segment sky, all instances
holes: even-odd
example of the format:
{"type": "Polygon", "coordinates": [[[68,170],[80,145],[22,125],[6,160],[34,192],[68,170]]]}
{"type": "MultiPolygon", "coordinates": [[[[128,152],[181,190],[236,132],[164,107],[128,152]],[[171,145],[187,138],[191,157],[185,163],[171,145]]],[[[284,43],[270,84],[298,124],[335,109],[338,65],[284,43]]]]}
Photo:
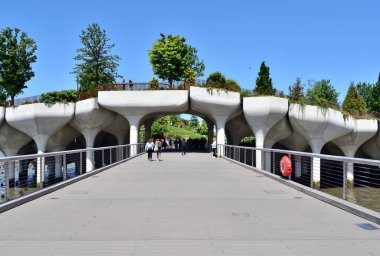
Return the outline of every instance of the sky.
{"type": "Polygon", "coordinates": [[[159,1],[147,0],[22,0],[12,1],[0,0],[0,30],[6,27],[19,28],[36,41],[38,48],[36,53],[38,60],[32,65],[36,75],[27,83],[28,88],[16,98],[28,97],[50,91],[76,88],[75,76],[70,73],[75,65],[74,57],[78,48],[82,47],[79,38],[82,30],[92,23],[97,23],[105,30],[111,42],[116,45],[112,52],[122,58],[118,71],[127,81],[144,82],[149,81],[154,75],[148,57],[148,52],[154,42],[160,37],[160,33],[185,36],[188,43],[197,49],[199,59],[205,62],[204,80],[211,72],[220,71],[228,78],[235,80],[244,88],[253,90],[261,62],[265,61],[269,68],[274,87],[287,93],[290,86],[298,76],[307,87],[308,80],[330,79],[332,84],[340,93],[339,100],[343,100],[350,82],[376,82],[380,71],[380,17],[377,12],[380,8],[380,1],[374,0],[204,0],[163,0],[159,1]]]}

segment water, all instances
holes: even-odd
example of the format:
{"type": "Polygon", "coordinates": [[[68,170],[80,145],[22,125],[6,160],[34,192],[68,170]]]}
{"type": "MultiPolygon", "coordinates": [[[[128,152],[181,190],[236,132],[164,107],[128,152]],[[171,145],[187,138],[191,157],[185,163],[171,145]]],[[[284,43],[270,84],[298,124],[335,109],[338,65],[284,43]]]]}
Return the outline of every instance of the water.
{"type": "MultiPolygon", "coordinates": [[[[355,187],[353,188],[347,188],[346,196],[348,201],[364,207],[375,211],[380,213],[380,188],[360,187],[355,187]]],[[[326,193],[337,197],[342,198],[343,194],[343,189],[341,188],[324,188],[326,189],[321,189],[321,191],[326,193]]]]}

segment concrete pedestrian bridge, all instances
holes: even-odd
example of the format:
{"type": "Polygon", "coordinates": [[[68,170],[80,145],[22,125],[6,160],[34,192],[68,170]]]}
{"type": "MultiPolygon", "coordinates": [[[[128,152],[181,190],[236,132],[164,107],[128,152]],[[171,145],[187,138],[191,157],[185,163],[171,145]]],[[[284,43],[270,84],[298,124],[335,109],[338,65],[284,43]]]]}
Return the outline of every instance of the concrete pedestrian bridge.
{"type": "Polygon", "coordinates": [[[164,256],[193,255],[328,255],[380,255],[380,237],[379,226],[298,191],[265,176],[263,172],[255,172],[222,158],[214,159],[207,153],[192,153],[182,156],[178,153],[164,153],[161,162],[156,161],[150,162],[142,155],[102,172],[97,173],[71,185],[0,214],[0,255],[160,255],[164,256]]]}

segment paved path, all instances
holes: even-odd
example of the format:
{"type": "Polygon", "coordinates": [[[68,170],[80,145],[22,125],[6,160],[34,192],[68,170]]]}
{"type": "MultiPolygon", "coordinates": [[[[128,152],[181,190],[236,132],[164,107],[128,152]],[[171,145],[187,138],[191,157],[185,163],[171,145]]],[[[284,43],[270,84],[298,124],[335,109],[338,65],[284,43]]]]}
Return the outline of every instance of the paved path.
{"type": "Polygon", "coordinates": [[[1,214],[0,215],[0,255],[160,255],[164,256],[193,255],[330,255],[380,255],[380,230],[369,231],[356,226],[367,221],[308,196],[225,160],[211,158],[211,154],[189,154],[183,157],[178,153],[168,153],[163,155],[164,162],[148,162],[145,155],[137,158],[41,198],[1,214]]]}

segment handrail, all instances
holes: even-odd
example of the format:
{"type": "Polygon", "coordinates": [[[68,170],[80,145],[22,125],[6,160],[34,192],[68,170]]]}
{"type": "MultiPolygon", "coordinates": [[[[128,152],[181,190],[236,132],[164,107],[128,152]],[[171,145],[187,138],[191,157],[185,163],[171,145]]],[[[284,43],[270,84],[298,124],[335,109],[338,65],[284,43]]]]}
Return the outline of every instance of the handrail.
{"type": "Polygon", "coordinates": [[[363,163],[373,165],[380,167],[380,160],[369,159],[361,158],[350,157],[340,156],[321,154],[307,152],[297,151],[288,150],[274,149],[262,148],[252,147],[242,146],[230,145],[226,145],[218,144],[218,146],[227,146],[237,148],[247,149],[260,150],[266,152],[271,152],[288,154],[300,156],[310,157],[314,157],[328,160],[339,161],[347,161],[355,163],[363,163]]]}

